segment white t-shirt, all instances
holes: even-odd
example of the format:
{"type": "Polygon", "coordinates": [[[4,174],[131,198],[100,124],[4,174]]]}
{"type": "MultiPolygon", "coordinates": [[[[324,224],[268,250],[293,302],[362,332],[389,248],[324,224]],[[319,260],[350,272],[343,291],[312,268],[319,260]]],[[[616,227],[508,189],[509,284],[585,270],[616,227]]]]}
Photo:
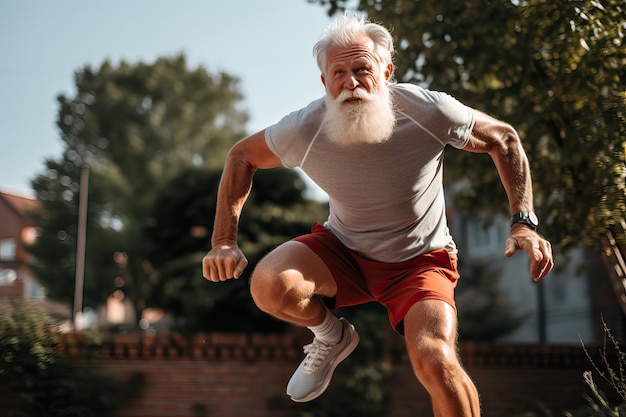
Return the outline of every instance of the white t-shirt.
{"type": "Polygon", "coordinates": [[[456,246],[447,227],[442,179],[443,175],[443,149],[448,144],[461,149],[467,144],[474,122],[473,110],[446,94],[430,91],[411,84],[399,83],[390,86],[396,109],[397,127],[389,140],[379,144],[367,144],[343,147],[328,141],[320,127],[326,108],[324,98],[314,101],[304,108],[290,114],[265,131],[267,145],[281,160],[284,166],[291,168],[300,167],[329,197],[330,213],[325,225],[349,248],[369,259],[389,263],[401,262],[434,250],[445,248],[452,253],[456,253],[456,246]]]}

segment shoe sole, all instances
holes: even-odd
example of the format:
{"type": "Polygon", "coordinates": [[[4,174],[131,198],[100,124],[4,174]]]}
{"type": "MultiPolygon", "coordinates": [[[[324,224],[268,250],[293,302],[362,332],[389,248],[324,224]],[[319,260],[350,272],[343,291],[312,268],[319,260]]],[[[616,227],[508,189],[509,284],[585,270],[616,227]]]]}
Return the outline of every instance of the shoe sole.
{"type": "MultiPolygon", "coordinates": [[[[360,340],[358,333],[354,331],[351,340],[346,349],[343,350],[341,354],[336,357],[330,365],[328,375],[319,390],[312,393],[308,396],[300,399],[296,399],[290,396],[291,400],[295,402],[302,403],[308,402],[313,400],[319,397],[325,392],[329,385],[332,379],[332,377],[337,366],[353,352],[357,346],[360,340]]],[[[354,326],[350,325],[352,326],[352,330],[354,330],[354,326]]]]}

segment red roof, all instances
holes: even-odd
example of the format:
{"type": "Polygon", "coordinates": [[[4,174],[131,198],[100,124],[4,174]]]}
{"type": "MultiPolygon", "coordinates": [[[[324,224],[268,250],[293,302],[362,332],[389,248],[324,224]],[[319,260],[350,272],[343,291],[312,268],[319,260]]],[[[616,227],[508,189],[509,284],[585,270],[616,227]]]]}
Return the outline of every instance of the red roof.
{"type": "Polygon", "coordinates": [[[0,200],[2,200],[12,209],[20,216],[25,219],[29,218],[29,213],[33,210],[37,208],[39,204],[38,200],[22,196],[15,195],[0,191],[0,200]]]}

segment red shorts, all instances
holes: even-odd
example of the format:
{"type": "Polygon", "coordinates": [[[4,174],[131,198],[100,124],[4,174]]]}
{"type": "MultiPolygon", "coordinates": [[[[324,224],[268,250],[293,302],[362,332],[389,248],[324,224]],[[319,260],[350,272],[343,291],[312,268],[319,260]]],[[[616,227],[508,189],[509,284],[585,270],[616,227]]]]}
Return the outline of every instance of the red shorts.
{"type": "Polygon", "coordinates": [[[305,244],[321,258],[332,272],[337,285],[337,296],[330,301],[330,307],[335,308],[358,305],[373,301],[381,303],[387,310],[391,324],[396,331],[403,335],[403,320],[412,305],[421,300],[428,299],[435,299],[444,301],[456,309],[454,299],[454,292],[459,276],[457,269],[457,257],[444,249],[434,251],[404,262],[394,263],[383,263],[366,259],[344,246],[334,234],[316,222],[312,228],[312,233],[295,238],[294,240],[305,244]]]}

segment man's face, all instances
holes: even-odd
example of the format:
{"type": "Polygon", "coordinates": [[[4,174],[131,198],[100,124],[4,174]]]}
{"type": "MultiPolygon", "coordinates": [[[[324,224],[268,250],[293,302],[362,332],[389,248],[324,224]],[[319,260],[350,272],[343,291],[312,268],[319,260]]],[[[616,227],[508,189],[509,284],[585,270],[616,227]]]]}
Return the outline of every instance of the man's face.
{"type": "Polygon", "coordinates": [[[327,58],[326,73],[322,76],[322,80],[326,87],[327,91],[333,99],[337,99],[343,91],[353,91],[361,89],[370,94],[375,93],[377,89],[385,87],[391,73],[391,68],[389,67],[383,72],[382,68],[373,53],[374,45],[371,39],[364,37],[357,40],[354,45],[347,47],[331,47],[328,51],[327,58]]]}
{"type": "Polygon", "coordinates": [[[373,144],[384,142],[392,135],[395,125],[395,114],[388,84],[392,68],[390,63],[385,71],[372,53],[374,46],[370,38],[362,38],[349,47],[331,47],[328,52],[326,73],[321,77],[326,87],[326,112],[323,122],[324,131],[329,140],[340,145],[373,144]]]}

